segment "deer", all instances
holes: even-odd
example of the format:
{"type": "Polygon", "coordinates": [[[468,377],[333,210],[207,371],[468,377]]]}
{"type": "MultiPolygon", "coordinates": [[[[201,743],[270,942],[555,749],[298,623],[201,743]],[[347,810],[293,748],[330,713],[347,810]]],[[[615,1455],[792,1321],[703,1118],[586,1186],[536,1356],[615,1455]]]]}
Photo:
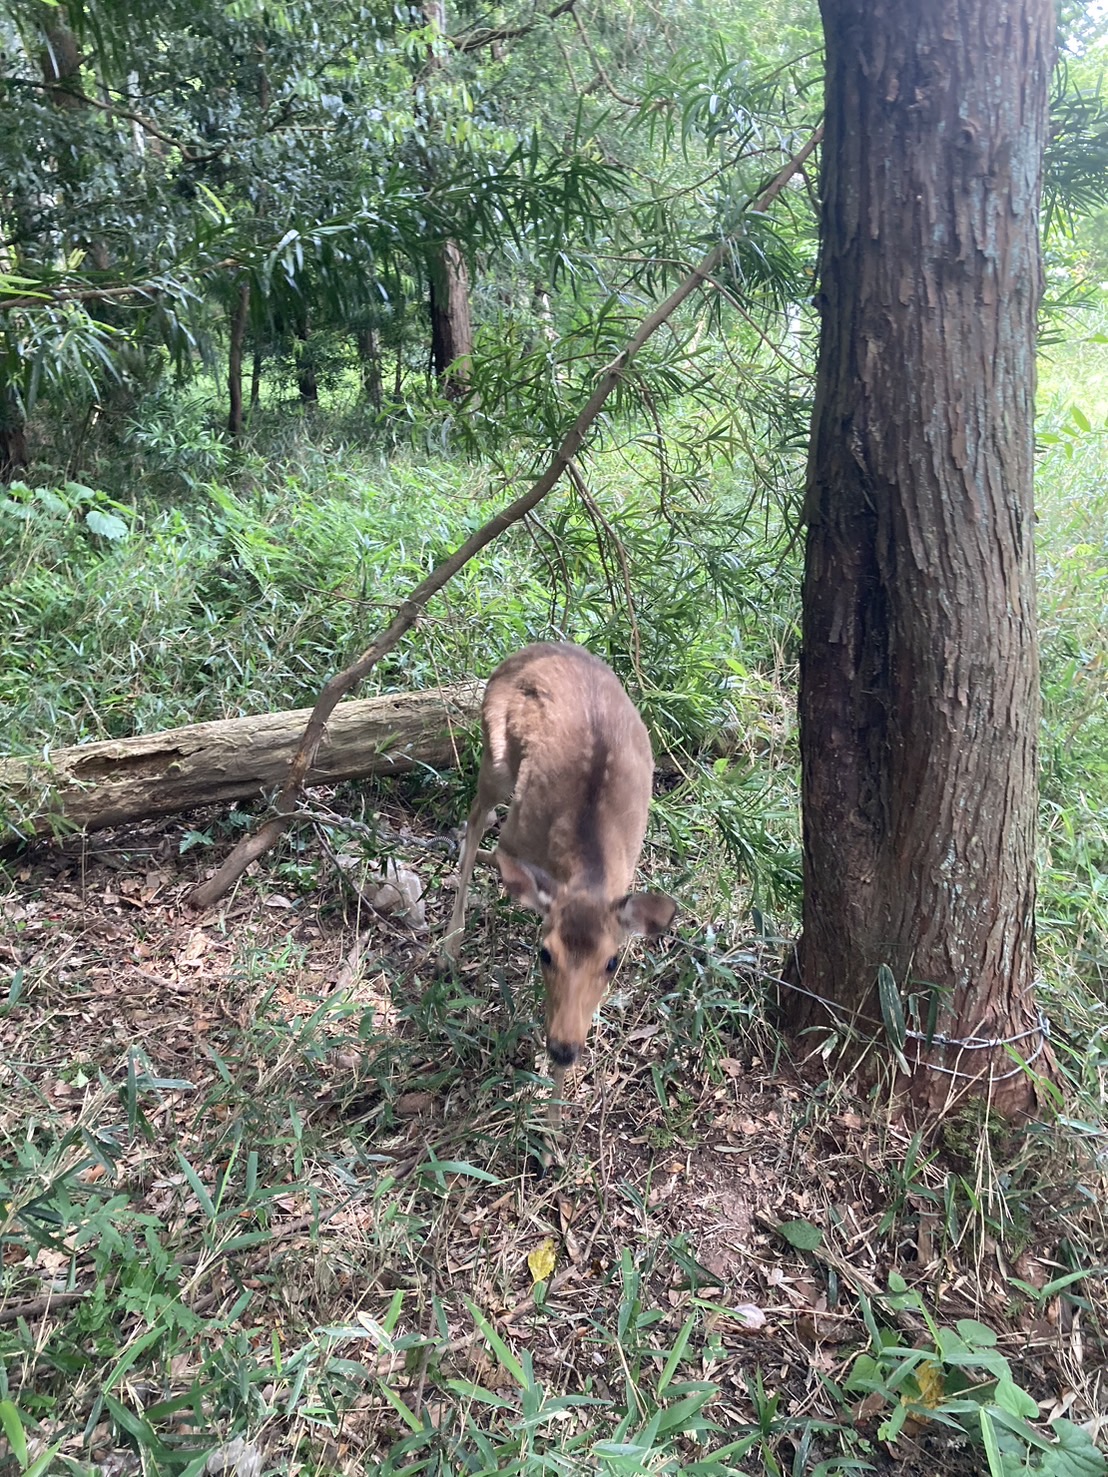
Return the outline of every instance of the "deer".
{"type": "Polygon", "coordinates": [[[653,758],[647,727],[611,667],[583,647],[568,643],[538,643],[521,649],[498,666],[487,681],[481,715],[483,746],[475,799],[466,823],[453,913],[442,947],[447,964],[456,965],[463,935],[467,895],[482,837],[495,820],[497,805],[509,804],[493,856],[509,896],[541,917],[539,957],[545,989],[545,1037],[553,1090],[547,1112],[548,1129],[558,1135],[565,1076],[581,1055],[592,1019],[619,965],[623,945],[630,935],[658,936],[669,928],[678,904],[664,893],[630,891],[643,844],[652,790],[653,758]]]}

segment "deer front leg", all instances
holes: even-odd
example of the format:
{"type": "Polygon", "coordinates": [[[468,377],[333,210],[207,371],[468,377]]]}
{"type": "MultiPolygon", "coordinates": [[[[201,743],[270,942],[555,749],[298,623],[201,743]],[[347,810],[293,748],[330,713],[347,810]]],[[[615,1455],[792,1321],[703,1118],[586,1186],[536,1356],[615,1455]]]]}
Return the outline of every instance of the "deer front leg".
{"type": "Polygon", "coordinates": [[[561,1125],[562,1103],[565,1079],[568,1068],[552,1064],[550,1068],[550,1075],[552,1083],[552,1090],[547,1109],[547,1127],[552,1136],[560,1135],[561,1125]]]}
{"type": "Polygon", "coordinates": [[[467,819],[459,868],[457,890],[449,928],[442,942],[441,951],[444,958],[451,964],[456,964],[464,931],[464,921],[468,891],[481,840],[495,818],[495,810],[488,807],[486,799],[479,791],[478,797],[467,819]]]}

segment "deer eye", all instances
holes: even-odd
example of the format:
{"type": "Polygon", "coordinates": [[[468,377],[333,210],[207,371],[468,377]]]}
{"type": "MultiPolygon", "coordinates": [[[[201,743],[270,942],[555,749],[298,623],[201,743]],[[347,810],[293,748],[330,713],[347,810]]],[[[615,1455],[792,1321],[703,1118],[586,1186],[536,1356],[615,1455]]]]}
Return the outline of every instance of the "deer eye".
{"type": "Polygon", "coordinates": [[[612,974],[615,972],[618,967],[619,961],[619,955],[614,955],[607,961],[606,968],[607,973],[612,974]]]}
{"type": "Polygon", "coordinates": [[[540,963],[544,966],[550,966],[552,962],[552,957],[548,948],[541,946],[539,952],[540,963]]]}

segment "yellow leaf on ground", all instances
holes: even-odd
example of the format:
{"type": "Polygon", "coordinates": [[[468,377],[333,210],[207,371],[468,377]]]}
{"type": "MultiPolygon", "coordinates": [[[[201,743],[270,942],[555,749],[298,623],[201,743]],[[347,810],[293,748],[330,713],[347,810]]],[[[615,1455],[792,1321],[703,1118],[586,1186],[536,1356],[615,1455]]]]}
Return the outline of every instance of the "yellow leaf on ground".
{"type": "Polygon", "coordinates": [[[944,1383],[942,1368],[936,1362],[924,1362],[918,1367],[917,1377],[922,1403],[932,1409],[936,1408],[942,1403],[944,1396],[944,1383]]]}
{"type": "Polygon", "coordinates": [[[535,1283],[549,1279],[556,1266],[556,1253],[553,1239],[548,1237],[543,1243],[528,1254],[527,1261],[532,1278],[535,1283]]]}

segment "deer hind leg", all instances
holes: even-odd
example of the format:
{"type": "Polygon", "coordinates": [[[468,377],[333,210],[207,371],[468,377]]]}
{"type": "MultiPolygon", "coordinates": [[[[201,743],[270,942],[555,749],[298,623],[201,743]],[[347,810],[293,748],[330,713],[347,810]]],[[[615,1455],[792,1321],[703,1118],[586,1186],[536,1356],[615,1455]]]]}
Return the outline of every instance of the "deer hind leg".
{"type": "Polygon", "coordinates": [[[467,819],[459,867],[457,891],[449,927],[442,943],[442,955],[450,964],[457,961],[463,934],[466,903],[470,881],[482,838],[495,819],[495,806],[510,797],[511,789],[510,779],[505,789],[505,777],[492,765],[483,760],[479,775],[476,799],[467,819]]]}

